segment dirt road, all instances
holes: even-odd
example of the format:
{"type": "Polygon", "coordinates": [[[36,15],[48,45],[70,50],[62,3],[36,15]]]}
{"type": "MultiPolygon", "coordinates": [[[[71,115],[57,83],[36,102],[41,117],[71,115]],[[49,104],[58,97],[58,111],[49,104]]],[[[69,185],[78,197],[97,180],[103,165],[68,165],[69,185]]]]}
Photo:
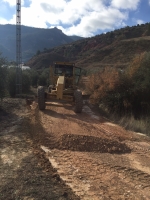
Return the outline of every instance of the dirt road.
{"type": "Polygon", "coordinates": [[[48,104],[44,112],[39,112],[36,110],[35,118],[32,118],[34,126],[36,129],[36,136],[37,142],[40,141],[41,147],[46,153],[52,165],[58,172],[60,176],[81,199],[129,199],[150,199],[150,139],[147,137],[126,131],[122,128],[109,122],[105,119],[91,111],[88,105],[84,104],[83,114],[75,114],[69,104],[63,105],[59,104],[53,105],[55,104],[48,104]]]}
{"type": "MultiPolygon", "coordinates": [[[[127,131],[109,121],[90,109],[89,105],[85,102],[82,114],[74,114],[71,105],[67,104],[48,104],[44,112],[38,111],[35,103],[30,110],[26,114],[22,109],[22,121],[16,124],[21,123],[20,132],[20,136],[16,136],[13,131],[13,136],[16,145],[24,145],[23,150],[19,147],[16,154],[10,149],[7,154],[8,143],[11,147],[10,140],[12,135],[4,134],[3,129],[1,132],[1,138],[4,138],[6,143],[3,147],[3,153],[1,157],[1,161],[4,166],[12,167],[16,160],[24,159],[23,163],[18,170],[22,170],[27,175],[29,184],[25,185],[25,181],[21,177],[17,176],[16,180],[20,181],[18,191],[20,195],[20,199],[81,199],[88,200],[111,199],[118,200],[125,199],[146,200],[150,199],[150,138],[142,135],[127,131]],[[29,189],[29,194],[21,192],[25,186],[25,191],[29,189]],[[39,197],[40,190],[44,196],[39,197]],[[20,138],[20,143],[16,141],[18,137],[20,138]],[[55,181],[48,182],[48,178],[55,181]],[[42,167],[37,165],[39,162],[42,167]],[[40,176],[44,177],[42,181],[40,176]],[[11,158],[8,157],[11,153],[11,158]]],[[[8,176],[8,172],[6,167],[6,172],[2,178],[6,184],[3,187],[2,194],[6,194],[6,188],[12,191],[14,184],[7,188],[8,176]]]]}
{"type": "Polygon", "coordinates": [[[12,99],[5,99],[4,102],[3,110],[0,110],[0,199],[3,200],[64,200],[68,200],[72,199],[79,200],[80,198],[76,196],[73,192],[60,178],[56,171],[51,165],[47,158],[45,158],[45,153],[41,149],[38,143],[34,142],[30,134],[31,130],[33,130],[31,126],[30,121],[32,115],[31,110],[28,110],[24,100],[12,99]]]}

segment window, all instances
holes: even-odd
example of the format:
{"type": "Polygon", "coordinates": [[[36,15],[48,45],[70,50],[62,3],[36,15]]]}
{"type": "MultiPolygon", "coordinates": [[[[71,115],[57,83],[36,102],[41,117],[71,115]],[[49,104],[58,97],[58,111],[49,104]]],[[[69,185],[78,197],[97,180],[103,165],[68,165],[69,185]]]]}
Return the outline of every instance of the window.
{"type": "Polygon", "coordinates": [[[73,66],[71,65],[60,65],[56,64],[55,67],[55,74],[58,75],[73,76],[73,66]]]}

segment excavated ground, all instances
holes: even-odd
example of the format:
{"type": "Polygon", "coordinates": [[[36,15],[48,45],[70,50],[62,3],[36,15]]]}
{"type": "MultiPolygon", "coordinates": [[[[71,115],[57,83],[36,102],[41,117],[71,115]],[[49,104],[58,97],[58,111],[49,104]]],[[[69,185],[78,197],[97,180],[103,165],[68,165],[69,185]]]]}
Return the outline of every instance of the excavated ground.
{"type": "Polygon", "coordinates": [[[2,153],[1,157],[2,167],[1,171],[2,199],[16,199],[20,196],[20,199],[83,199],[87,200],[108,199],[136,199],[134,200],[150,199],[150,138],[146,136],[124,130],[123,128],[110,122],[109,121],[90,109],[90,105],[85,101],[83,113],[79,114],[74,113],[71,105],[59,103],[48,103],[44,112],[39,111],[35,102],[32,104],[31,109],[22,102],[20,108],[13,112],[13,118],[10,118],[9,127],[5,125],[5,121],[8,117],[5,112],[4,117],[0,118],[3,129],[0,130],[2,144],[1,147],[2,153]],[[12,192],[14,196],[9,196],[12,192]],[[17,120],[13,121],[16,117],[17,120]]]}
{"type": "MultiPolygon", "coordinates": [[[[3,200],[51,200],[74,200],[72,199],[78,200],[80,199],[60,178],[57,172],[53,167],[46,157],[44,151],[40,149],[39,143],[41,142],[36,143],[36,140],[34,141],[30,134],[33,129],[29,130],[31,129],[30,120],[32,115],[31,110],[29,106],[27,108],[25,100],[11,99],[5,99],[1,110],[0,108],[0,199],[3,200]]],[[[34,131],[33,135],[37,133],[34,131]]]]}

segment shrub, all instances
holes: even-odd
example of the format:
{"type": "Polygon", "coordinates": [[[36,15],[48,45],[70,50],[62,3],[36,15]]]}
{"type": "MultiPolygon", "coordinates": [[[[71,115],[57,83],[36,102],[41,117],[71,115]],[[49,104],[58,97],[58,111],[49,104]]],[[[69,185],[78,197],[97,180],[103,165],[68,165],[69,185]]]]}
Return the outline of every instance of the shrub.
{"type": "Polygon", "coordinates": [[[143,114],[147,114],[145,112],[149,113],[148,112],[150,109],[150,52],[146,52],[148,53],[145,53],[143,58],[140,63],[140,66],[137,71],[133,74],[132,78],[133,84],[133,91],[134,97],[133,104],[133,108],[137,115],[143,112],[143,114]]]}
{"type": "Polygon", "coordinates": [[[91,93],[92,93],[91,98],[93,102],[93,103],[97,103],[103,100],[107,96],[108,92],[112,92],[118,83],[119,73],[116,69],[110,67],[106,67],[102,72],[97,73],[90,76],[90,82],[88,86],[91,93]]]}
{"type": "Polygon", "coordinates": [[[14,68],[10,68],[8,71],[8,91],[11,97],[15,97],[16,91],[16,71],[15,66],[14,68]]]}
{"type": "Polygon", "coordinates": [[[147,35],[150,36],[150,22],[148,25],[147,35]]]}
{"type": "Polygon", "coordinates": [[[5,67],[3,67],[1,66],[7,63],[7,60],[3,57],[2,56],[0,52],[0,98],[2,99],[4,96],[6,91],[7,81],[7,68],[5,67]]]}
{"type": "Polygon", "coordinates": [[[50,83],[50,70],[51,69],[47,68],[45,69],[44,69],[38,79],[38,85],[44,86],[48,86],[50,83]]]}
{"type": "MultiPolygon", "coordinates": [[[[8,90],[11,97],[15,97],[16,91],[16,68],[14,67],[15,68],[10,68],[8,71],[8,90]]],[[[28,93],[30,89],[31,84],[31,80],[30,73],[28,70],[24,70],[23,72],[22,70],[22,93],[28,93]]]]}
{"type": "Polygon", "coordinates": [[[136,118],[140,117],[142,114],[145,115],[149,114],[150,108],[150,71],[150,52],[146,52],[142,54],[135,57],[127,69],[121,72],[118,71],[118,69],[107,67],[101,72],[91,75],[90,79],[89,88],[91,92],[91,99],[93,103],[98,103],[102,105],[109,111],[113,112],[117,112],[119,114],[129,114],[133,113],[136,118]]]}
{"type": "Polygon", "coordinates": [[[38,85],[42,86],[46,86],[47,84],[46,77],[44,75],[40,75],[38,81],[38,85]]]}
{"type": "Polygon", "coordinates": [[[4,67],[4,68],[0,66],[0,99],[2,99],[5,95],[7,83],[7,68],[4,67]]]}
{"type": "Polygon", "coordinates": [[[31,80],[30,71],[26,70],[25,69],[22,73],[22,92],[24,93],[28,93],[30,89],[31,84],[31,80]]]}
{"type": "Polygon", "coordinates": [[[39,77],[38,73],[34,70],[31,69],[30,71],[31,83],[32,86],[37,86],[39,77]]]}

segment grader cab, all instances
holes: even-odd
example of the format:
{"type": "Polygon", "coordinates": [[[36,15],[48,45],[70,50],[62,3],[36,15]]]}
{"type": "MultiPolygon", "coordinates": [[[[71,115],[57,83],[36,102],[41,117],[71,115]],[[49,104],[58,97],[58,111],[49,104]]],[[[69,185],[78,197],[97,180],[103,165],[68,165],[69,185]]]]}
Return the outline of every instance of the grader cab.
{"type": "Polygon", "coordinates": [[[44,110],[46,106],[46,101],[51,100],[60,100],[68,102],[74,102],[74,108],[75,112],[80,113],[82,112],[83,101],[82,98],[82,93],[78,88],[78,84],[81,74],[81,68],[77,67],[76,67],[74,63],[66,62],[55,62],[53,66],[50,67],[50,78],[51,84],[48,88],[48,92],[47,90],[46,93],[43,86],[39,86],[37,91],[38,101],[38,105],[40,110],[44,110]]]}

